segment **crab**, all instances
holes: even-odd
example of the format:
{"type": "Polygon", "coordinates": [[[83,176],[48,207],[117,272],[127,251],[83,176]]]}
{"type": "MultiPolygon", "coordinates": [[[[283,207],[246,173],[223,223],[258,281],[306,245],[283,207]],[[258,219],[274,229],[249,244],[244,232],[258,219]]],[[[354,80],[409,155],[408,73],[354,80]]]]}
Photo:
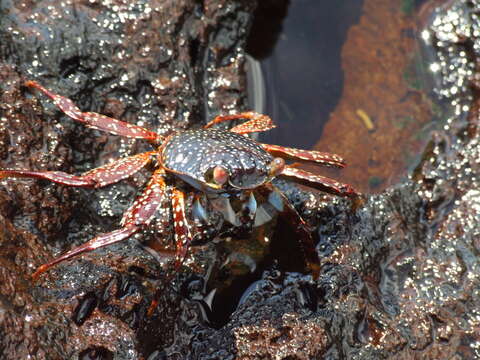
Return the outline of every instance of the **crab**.
{"type": "MultiPolygon", "coordinates": [[[[319,261],[312,237],[305,222],[285,196],[271,183],[275,177],[285,177],[342,196],[353,196],[357,194],[351,186],[298,168],[295,164],[287,165],[284,159],[312,162],[327,166],[344,167],[346,162],[338,155],[315,151],[298,149],[261,143],[250,139],[246,134],[270,130],[275,127],[270,117],[254,112],[246,112],[230,115],[218,116],[200,129],[174,132],[166,136],[162,136],[145,128],[92,112],[82,112],[70,99],[53,93],[35,81],[27,81],[25,85],[40,91],[52,100],[57,107],[69,117],[91,128],[121,136],[149,141],[155,148],[151,151],[122,158],[79,175],[56,171],[0,170],[0,178],[37,178],[52,181],[66,186],[98,188],[110,185],[131,176],[151,162],[155,163],[155,169],[143,192],[123,215],[120,228],[111,232],[102,234],[40,266],[31,276],[35,279],[55,265],[80,254],[122,241],[146,227],[165,204],[164,198],[170,195],[176,251],[175,260],[177,267],[183,263],[193,237],[191,224],[186,215],[186,189],[208,197],[247,195],[251,212],[255,212],[256,207],[254,191],[261,191],[265,194],[277,194],[276,207],[287,214],[288,219],[300,236],[307,264],[314,277],[319,275],[319,261]],[[216,124],[241,119],[248,120],[227,130],[216,128],[216,124]],[[167,183],[180,183],[190,186],[174,186],[171,192],[167,191],[167,183]]],[[[195,202],[201,214],[205,211],[200,203],[195,202]]]]}

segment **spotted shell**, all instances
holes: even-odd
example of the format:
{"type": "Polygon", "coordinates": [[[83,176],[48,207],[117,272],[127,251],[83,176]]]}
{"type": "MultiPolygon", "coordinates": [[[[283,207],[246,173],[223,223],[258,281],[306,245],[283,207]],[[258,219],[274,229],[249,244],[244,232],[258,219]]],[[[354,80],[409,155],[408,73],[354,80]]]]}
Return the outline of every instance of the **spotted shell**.
{"type": "Polygon", "coordinates": [[[174,173],[193,186],[204,191],[214,190],[208,179],[208,174],[215,166],[220,166],[227,170],[229,177],[229,183],[225,191],[237,189],[251,189],[270,181],[269,172],[273,157],[254,141],[242,135],[228,131],[216,129],[199,129],[186,131],[173,136],[164,147],[160,155],[160,161],[166,170],[174,173]]]}

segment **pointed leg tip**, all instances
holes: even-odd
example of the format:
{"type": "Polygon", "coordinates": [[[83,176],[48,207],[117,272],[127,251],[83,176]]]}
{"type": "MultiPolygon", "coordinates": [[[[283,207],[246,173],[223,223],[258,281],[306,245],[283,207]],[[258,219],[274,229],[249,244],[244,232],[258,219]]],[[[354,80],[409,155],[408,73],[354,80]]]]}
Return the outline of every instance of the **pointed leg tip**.
{"type": "Polygon", "coordinates": [[[32,80],[26,80],[24,84],[25,86],[31,88],[35,88],[46,93],[48,93],[48,91],[41,85],[37,82],[32,80]]]}
{"type": "Polygon", "coordinates": [[[37,281],[41,274],[42,274],[49,269],[49,265],[48,264],[44,264],[39,267],[38,268],[32,275],[32,279],[33,281],[37,281]]]}
{"type": "Polygon", "coordinates": [[[35,88],[39,90],[45,94],[49,97],[53,99],[55,99],[55,94],[52,93],[44,87],[39,83],[35,81],[31,80],[27,80],[24,84],[26,87],[35,88]]]}
{"type": "Polygon", "coordinates": [[[154,299],[151,303],[147,311],[147,317],[151,317],[153,314],[158,305],[158,300],[154,299]]]}
{"type": "Polygon", "coordinates": [[[314,281],[318,280],[320,273],[320,266],[321,265],[317,264],[310,263],[309,266],[310,272],[314,281]]]}
{"type": "Polygon", "coordinates": [[[16,177],[21,178],[21,171],[11,170],[0,170],[0,180],[3,179],[10,178],[14,178],[16,177]]]}
{"type": "Polygon", "coordinates": [[[345,185],[342,190],[342,194],[349,197],[357,197],[361,195],[358,191],[357,191],[350,185],[345,185]]]}

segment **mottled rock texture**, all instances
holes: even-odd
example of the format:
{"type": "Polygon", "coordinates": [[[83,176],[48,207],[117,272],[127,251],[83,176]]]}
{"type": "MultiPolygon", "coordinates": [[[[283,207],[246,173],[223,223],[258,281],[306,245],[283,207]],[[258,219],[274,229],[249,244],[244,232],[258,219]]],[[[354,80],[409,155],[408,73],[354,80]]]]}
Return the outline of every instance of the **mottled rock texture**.
{"type": "MultiPolygon", "coordinates": [[[[145,235],[85,255],[50,270],[35,284],[30,277],[35,268],[60,252],[118,226],[118,220],[149,176],[149,169],[120,184],[98,190],[68,188],[41,181],[3,179],[0,188],[0,352],[2,359],[377,359],[471,359],[480,356],[480,270],[480,183],[479,105],[477,81],[480,2],[461,0],[430,9],[431,20],[422,25],[429,35],[439,74],[434,93],[447,104],[444,126],[434,134],[417,169],[407,181],[356,202],[300,191],[285,183],[279,183],[318,235],[318,250],[323,265],[319,279],[314,281],[291,259],[300,255],[283,223],[272,236],[271,259],[257,269],[258,276],[245,283],[231,277],[234,271],[222,272],[226,251],[235,252],[239,242],[211,243],[193,250],[193,256],[177,274],[140,245],[145,235]],[[160,288],[159,306],[150,318],[145,315],[153,295],[160,288]],[[206,287],[204,276],[211,268],[210,282],[229,285],[206,287]],[[205,289],[219,288],[212,302],[205,289]]],[[[111,159],[145,150],[148,145],[90,130],[66,118],[45,98],[22,87],[25,79],[35,79],[49,88],[73,99],[82,109],[104,113],[161,132],[199,126],[218,113],[245,108],[244,48],[255,3],[247,1],[214,0],[201,2],[190,0],[121,2],[95,1],[44,2],[3,1],[0,7],[0,167],[59,170],[80,173],[111,159]]],[[[160,219],[162,244],[172,248],[169,219],[160,219]]]]}

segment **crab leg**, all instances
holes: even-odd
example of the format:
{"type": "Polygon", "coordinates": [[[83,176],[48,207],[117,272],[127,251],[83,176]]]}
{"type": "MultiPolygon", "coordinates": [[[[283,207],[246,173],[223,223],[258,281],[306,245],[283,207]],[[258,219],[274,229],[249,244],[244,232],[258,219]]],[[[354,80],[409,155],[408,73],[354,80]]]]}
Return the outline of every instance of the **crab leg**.
{"type": "Polygon", "coordinates": [[[329,178],[314,174],[304,170],[295,167],[286,165],[280,174],[280,176],[284,176],[293,178],[297,182],[323,190],[331,193],[336,195],[345,196],[354,196],[358,194],[350,185],[341,183],[329,178]]]}
{"type": "Polygon", "coordinates": [[[0,179],[10,177],[38,178],[52,181],[63,185],[79,187],[90,187],[99,188],[110,184],[115,183],[132,175],[141,169],[150,161],[151,157],[156,152],[147,152],[136,155],[119,159],[113,162],[91,170],[79,176],[74,175],[58,171],[38,171],[16,170],[0,170],[0,179]]]}
{"type": "Polygon", "coordinates": [[[122,226],[120,229],[104,234],[100,235],[81,245],[69,251],[49,262],[40,266],[32,276],[33,279],[37,279],[41,274],[48,270],[53,266],[68,259],[85,252],[89,252],[99,248],[119,242],[129,237],[140,230],[144,226],[148,224],[154,216],[160,206],[165,195],[165,183],[163,179],[164,169],[160,169],[155,172],[143,193],[126,212],[121,222],[122,226]]]}
{"type": "Polygon", "coordinates": [[[319,163],[323,165],[332,166],[343,168],[346,165],[344,159],[337,155],[329,153],[310,150],[305,150],[286,147],[276,145],[266,144],[261,143],[260,145],[267,151],[274,156],[285,157],[290,159],[299,160],[310,161],[319,163]]]}
{"type": "MultiPolygon", "coordinates": [[[[175,238],[176,247],[175,266],[177,271],[179,269],[185,259],[192,238],[189,226],[186,218],[185,209],[185,194],[181,191],[175,188],[172,191],[172,204],[175,238]]],[[[163,291],[163,287],[156,290],[156,291],[149,307],[147,310],[147,316],[151,316],[158,305],[160,297],[163,291]]],[[[164,282],[164,284],[168,284],[171,280],[174,274],[170,274],[164,282]]]]}
{"type": "Polygon", "coordinates": [[[318,278],[320,270],[320,260],[316,251],[314,241],[311,234],[308,230],[308,226],[284,194],[271,183],[267,183],[263,187],[259,188],[259,191],[264,194],[272,205],[279,211],[282,218],[293,227],[300,240],[306,263],[312,274],[312,276],[315,280],[318,278]]]}
{"type": "Polygon", "coordinates": [[[181,191],[174,188],[172,196],[172,205],[174,221],[175,238],[176,248],[176,256],[175,267],[178,269],[182,264],[186,256],[190,242],[191,242],[192,238],[186,216],[185,211],[185,194],[181,191]]]}
{"type": "Polygon", "coordinates": [[[209,128],[215,124],[227,121],[235,120],[240,119],[249,119],[249,121],[239,125],[233,127],[230,131],[241,134],[246,134],[246,133],[266,131],[275,128],[275,124],[272,122],[271,118],[265,115],[254,112],[244,112],[238,114],[218,116],[206,125],[205,124],[204,128],[209,128]]]}
{"type": "Polygon", "coordinates": [[[159,135],[142,127],[125,122],[96,113],[92,112],[83,112],[69,99],[53,93],[48,90],[38,83],[34,81],[27,81],[24,85],[38,89],[53,100],[56,106],[68,116],[75,120],[83,123],[88,127],[99,130],[108,132],[112,134],[135,138],[145,139],[151,141],[157,141],[161,139],[159,135]]]}

